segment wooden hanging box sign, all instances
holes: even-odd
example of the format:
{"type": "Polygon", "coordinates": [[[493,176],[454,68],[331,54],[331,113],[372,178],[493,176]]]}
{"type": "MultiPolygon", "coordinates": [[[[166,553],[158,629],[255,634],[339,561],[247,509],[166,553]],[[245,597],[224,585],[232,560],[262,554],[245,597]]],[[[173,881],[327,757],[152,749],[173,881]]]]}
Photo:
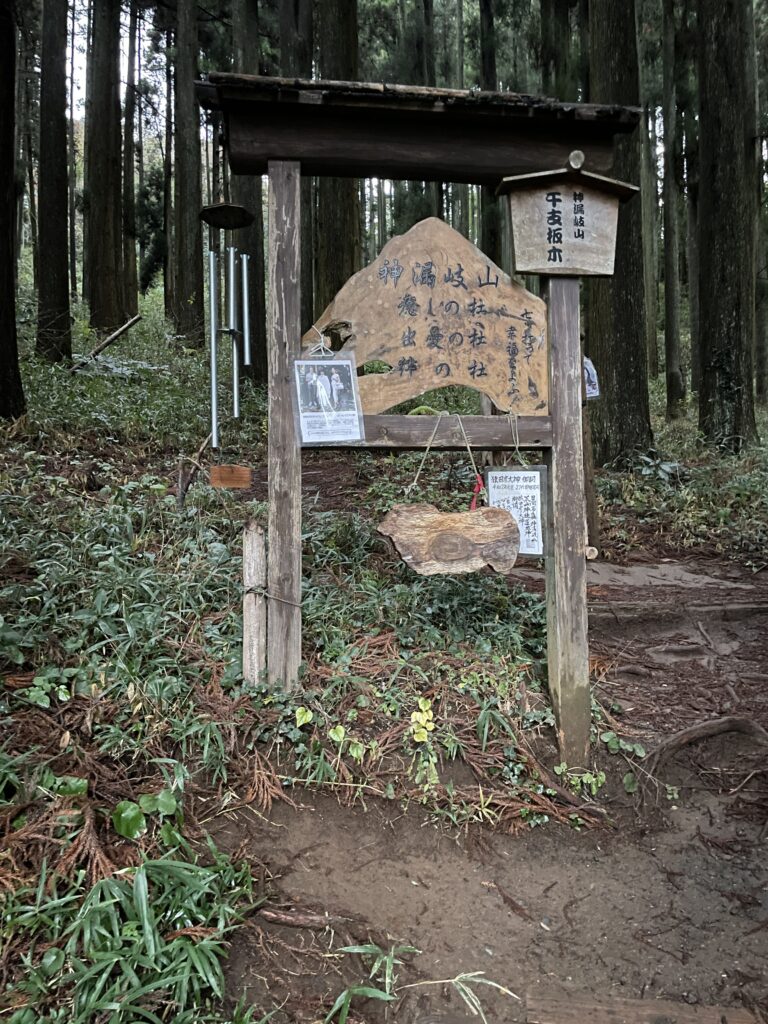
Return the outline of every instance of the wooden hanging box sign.
{"type": "Polygon", "coordinates": [[[628,200],[640,190],[636,186],[583,170],[584,154],[574,150],[565,168],[504,178],[497,190],[497,195],[507,195],[511,218],[515,272],[575,276],[609,276],[613,275],[619,203],[628,200]]]}

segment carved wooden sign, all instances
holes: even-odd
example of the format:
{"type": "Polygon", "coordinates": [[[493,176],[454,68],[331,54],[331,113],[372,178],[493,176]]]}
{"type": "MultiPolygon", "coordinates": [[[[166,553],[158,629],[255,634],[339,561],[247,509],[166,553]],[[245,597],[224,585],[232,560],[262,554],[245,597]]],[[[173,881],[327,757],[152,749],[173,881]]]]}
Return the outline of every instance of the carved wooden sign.
{"type": "Polygon", "coordinates": [[[304,338],[305,346],[317,342],[317,332],[338,332],[344,340],[343,352],[353,350],[359,367],[378,360],[392,368],[386,373],[367,373],[358,380],[363,413],[377,414],[430,390],[451,385],[467,385],[487,395],[499,410],[525,415],[548,415],[548,375],[545,303],[512,280],[469,241],[440,219],[429,218],[389,241],[375,261],[349,279],[304,338]]]}
{"type": "Polygon", "coordinates": [[[420,575],[453,574],[474,572],[488,565],[498,572],[505,573],[512,571],[518,553],[520,538],[517,522],[509,512],[503,509],[487,507],[468,512],[456,513],[441,512],[431,504],[395,505],[379,526],[377,531],[391,538],[404,561],[420,575]]]}

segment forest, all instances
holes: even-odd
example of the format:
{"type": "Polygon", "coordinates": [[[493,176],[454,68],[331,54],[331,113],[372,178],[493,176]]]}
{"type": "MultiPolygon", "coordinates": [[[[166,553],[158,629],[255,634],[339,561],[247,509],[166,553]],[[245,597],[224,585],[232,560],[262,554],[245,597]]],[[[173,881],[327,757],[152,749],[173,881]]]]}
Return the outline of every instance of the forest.
{"type": "MultiPolygon", "coordinates": [[[[0,0],[0,1014],[12,1024],[334,1024],[567,1023],[575,1019],[766,1024],[768,655],[768,0],[755,0],[0,0]],[[585,764],[565,763],[549,680],[545,558],[521,560],[511,571],[417,577],[377,528],[400,501],[427,501],[451,513],[475,507],[484,455],[475,450],[304,449],[300,456],[301,666],[297,685],[283,689],[244,672],[244,607],[257,588],[243,577],[247,528],[278,522],[284,510],[270,507],[269,178],[231,172],[223,114],[199,101],[210,73],[394,85],[630,107],[638,126],[614,138],[611,177],[640,188],[619,210],[614,276],[583,278],[578,288],[581,346],[599,376],[600,398],[582,402],[586,533],[597,560],[587,564],[590,753],[585,764]],[[236,244],[249,258],[252,363],[223,350],[221,447],[210,447],[209,369],[211,292],[225,306],[224,246],[199,213],[230,202],[253,215],[236,244]],[[247,466],[247,487],[220,487],[215,472],[247,466]],[[240,416],[229,415],[233,358],[241,373],[240,416]]],[[[515,268],[508,206],[492,186],[461,182],[301,176],[301,331],[306,333],[350,278],[424,218],[440,218],[511,276],[515,268]]],[[[452,385],[402,404],[402,414],[471,417],[491,408],[472,390],[452,385]]],[[[534,467],[541,453],[517,450],[485,461],[534,467]]],[[[518,280],[536,300],[547,293],[538,274],[518,280]]]]}

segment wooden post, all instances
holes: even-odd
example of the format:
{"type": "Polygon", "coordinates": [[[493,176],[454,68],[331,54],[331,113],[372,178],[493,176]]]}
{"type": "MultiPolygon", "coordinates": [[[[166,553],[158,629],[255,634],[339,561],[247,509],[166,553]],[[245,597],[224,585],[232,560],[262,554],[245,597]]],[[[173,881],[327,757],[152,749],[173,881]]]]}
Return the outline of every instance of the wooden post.
{"type": "Polygon", "coordinates": [[[587,632],[585,508],[581,413],[582,391],[582,370],[579,323],[579,279],[559,276],[548,280],[552,447],[549,459],[548,488],[548,507],[550,550],[546,562],[546,580],[549,687],[554,709],[561,758],[571,767],[588,767],[591,708],[587,632]]]}
{"type": "Polygon", "coordinates": [[[267,668],[269,685],[295,689],[301,660],[301,464],[291,396],[293,367],[292,359],[300,353],[301,326],[300,319],[300,164],[295,161],[269,161],[268,293],[267,308],[269,385],[268,496],[268,603],[267,668]]]}
{"type": "Polygon", "coordinates": [[[246,682],[253,685],[263,681],[266,668],[267,628],[266,590],[267,578],[265,534],[263,527],[250,519],[245,526],[243,536],[243,643],[242,666],[243,676],[246,682]]]}

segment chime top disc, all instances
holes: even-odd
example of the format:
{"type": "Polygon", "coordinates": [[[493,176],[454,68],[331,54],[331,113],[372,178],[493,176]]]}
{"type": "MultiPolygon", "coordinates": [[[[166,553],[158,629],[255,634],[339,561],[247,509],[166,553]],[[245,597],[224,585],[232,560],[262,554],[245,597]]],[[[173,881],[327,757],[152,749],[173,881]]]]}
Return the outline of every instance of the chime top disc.
{"type": "Polygon", "coordinates": [[[203,207],[200,213],[200,219],[215,229],[234,230],[250,226],[254,220],[254,215],[241,206],[229,203],[220,203],[203,207]]]}

